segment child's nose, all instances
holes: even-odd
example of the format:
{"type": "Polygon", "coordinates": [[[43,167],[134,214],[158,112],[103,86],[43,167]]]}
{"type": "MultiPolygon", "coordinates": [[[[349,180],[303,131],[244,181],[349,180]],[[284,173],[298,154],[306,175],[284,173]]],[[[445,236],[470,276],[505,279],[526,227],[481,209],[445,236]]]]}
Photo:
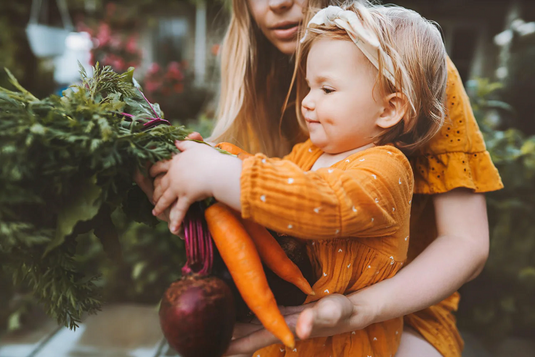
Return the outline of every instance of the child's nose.
{"type": "Polygon", "coordinates": [[[312,111],[315,109],[315,104],[310,94],[310,92],[302,101],[302,107],[307,110],[312,111]]]}

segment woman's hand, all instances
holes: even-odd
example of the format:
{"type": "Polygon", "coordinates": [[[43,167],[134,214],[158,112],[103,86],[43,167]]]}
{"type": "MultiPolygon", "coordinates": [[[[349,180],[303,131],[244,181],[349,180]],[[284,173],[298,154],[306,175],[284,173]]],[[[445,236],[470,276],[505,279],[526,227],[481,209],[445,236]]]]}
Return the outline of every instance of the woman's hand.
{"type": "MultiPolygon", "coordinates": [[[[149,201],[154,205],[154,192],[158,184],[162,177],[157,177],[153,180],[149,177],[146,176],[137,169],[134,175],[134,180],[136,183],[142,190],[146,195],[149,201]]],[[[169,210],[165,210],[163,213],[157,216],[158,219],[164,221],[169,222],[169,210]]]]}
{"type": "MultiPolygon", "coordinates": [[[[159,193],[157,190],[161,179],[168,170],[171,160],[164,160],[152,165],[148,161],[146,167],[146,171],[152,170],[157,174],[146,176],[138,169],[134,174],[134,180],[146,195],[150,202],[154,204],[155,202],[155,193],[159,193]]],[[[193,132],[185,138],[189,140],[203,140],[202,136],[197,132],[193,132]]],[[[163,221],[169,222],[169,208],[161,214],[156,217],[163,221]]],[[[156,198],[160,198],[157,195],[156,198]]]]}
{"type": "MultiPolygon", "coordinates": [[[[280,342],[272,333],[264,329],[260,322],[256,319],[249,323],[236,323],[233,334],[233,338],[225,355],[234,355],[249,354],[249,355],[262,348],[280,342]]],[[[316,302],[310,304],[291,307],[287,307],[279,306],[279,310],[284,317],[289,328],[295,333],[295,328],[300,312],[309,307],[315,306],[316,302]]]]}
{"type": "MultiPolygon", "coordinates": [[[[365,294],[366,289],[355,293],[351,297],[338,294],[333,294],[325,297],[316,302],[300,306],[280,308],[290,329],[295,332],[297,337],[302,340],[313,337],[327,337],[364,328],[374,321],[373,308],[374,301],[368,299],[369,295],[365,294]]],[[[235,338],[231,343],[226,355],[252,353],[259,349],[279,342],[275,336],[257,324],[239,324],[235,330],[235,338]]]]}

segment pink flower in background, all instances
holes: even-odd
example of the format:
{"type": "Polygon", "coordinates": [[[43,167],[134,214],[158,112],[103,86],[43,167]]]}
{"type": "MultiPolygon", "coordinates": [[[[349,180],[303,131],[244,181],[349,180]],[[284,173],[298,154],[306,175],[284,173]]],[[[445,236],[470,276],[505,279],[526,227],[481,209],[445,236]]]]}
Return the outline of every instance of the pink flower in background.
{"type": "Polygon", "coordinates": [[[178,81],[182,81],[184,78],[180,65],[178,62],[172,62],[168,64],[166,78],[178,81]]]}
{"type": "Polygon", "coordinates": [[[110,47],[114,50],[120,50],[123,44],[123,43],[122,39],[120,35],[113,35],[110,40],[109,43],[110,47]]]}
{"type": "Polygon", "coordinates": [[[96,38],[98,42],[97,46],[105,46],[110,42],[111,38],[111,30],[108,24],[104,23],[101,23],[98,29],[98,32],[96,38]]]}
{"type": "Polygon", "coordinates": [[[125,61],[121,58],[120,57],[116,57],[114,63],[113,61],[112,67],[116,68],[119,71],[125,71],[127,70],[127,66],[125,61]]]}
{"type": "Polygon", "coordinates": [[[138,48],[137,18],[133,13],[128,11],[128,6],[118,4],[111,2],[106,5],[104,19],[97,25],[93,28],[94,44],[91,54],[92,65],[98,62],[103,65],[110,65],[114,70],[119,72],[124,71],[129,67],[138,67],[142,59],[142,51],[138,48]]]}
{"type": "Polygon", "coordinates": [[[168,64],[164,70],[161,66],[156,63],[152,63],[149,67],[144,80],[144,88],[148,96],[153,99],[156,99],[160,97],[172,98],[173,96],[184,92],[184,84],[185,78],[183,66],[181,63],[174,61],[168,64]]]}
{"type": "Polygon", "coordinates": [[[147,74],[148,75],[153,75],[157,73],[161,70],[161,67],[156,63],[152,63],[149,67],[147,74]]]}
{"type": "Polygon", "coordinates": [[[126,45],[126,51],[132,54],[134,54],[138,53],[137,36],[133,35],[129,37],[129,38],[126,45]]]}

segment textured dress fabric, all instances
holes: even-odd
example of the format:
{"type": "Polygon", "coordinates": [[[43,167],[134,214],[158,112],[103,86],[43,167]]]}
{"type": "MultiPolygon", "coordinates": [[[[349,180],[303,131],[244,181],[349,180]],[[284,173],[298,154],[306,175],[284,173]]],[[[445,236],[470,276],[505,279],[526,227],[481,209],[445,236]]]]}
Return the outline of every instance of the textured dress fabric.
{"type": "MultiPolygon", "coordinates": [[[[414,171],[415,187],[411,218],[411,233],[407,265],[438,237],[432,195],[443,193],[459,188],[467,188],[479,193],[494,191],[503,188],[501,178],[486,149],[483,138],[473,114],[470,103],[457,70],[448,58],[448,76],[446,105],[447,109],[446,121],[440,132],[424,147],[409,158],[414,171]]],[[[456,320],[452,312],[457,310],[460,297],[457,292],[436,305],[404,317],[405,323],[415,329],[445,357],[461,357],[463,342],[456,326],[456,320]]]]}
{"type": "MultiPolygon", "coordinates": [[[[307,297],[306,304],[333,293],[348,294],[394,276],[402,267],[406,260],[409,242],[410,220],[413,186],[413,176],[410,163],[402,152],[390,145],[375,147],[355,153],[328,168],[310,171],[314,163],[323,152],[309,141],[296,145],[292,153],[284,159],[270,159],[260,153],[243,161],[241,181],[241,193],[242,215],[272,230],[305,240],[316,278],[313,288],[316,295],[307,297]]],[[[294,349],[288,349],[281,345],[272,345],[254,353],[254,357],[291,356],[345,357],[362,356],[393,356],[398,348],[403,327],[402,317],[372,325],[364,329],[324,338],[315,338],[297,342],[294,349]]]]}
{"type": "MultiPolygon", "coordinates": [[[[408,264],[431,244],[438,237],[432,195],[447,192],[457,188],[467,188],[478,193],[492,192],[503,188],[501,178],[490,157],[475,119],[459,73],[448,57],[448,81],[446,95],[447,116],[443,128],[425,147],[408,157],[414,173],[414,195],[411,209],[410,240],[406,264],[408,264]]],[[[445,357],[460,357],[463,349],[463,341],[458,331],[453,313],[457,310],[460,297],[457,292],[442,302],[423,310],[404,317],[404,323],[415,329],[445,357]]],[[[320,266],[315,264],[316,274],[321,278],[323,274],[320,266]]],[[[334,336],[324,344],[329,347],[339,336],[334,336]]],[[[310,156],[308,165],[312,166],[317,157],[310,156]]],[[[309,253],[314,261],[311,243],[309,243],[309,253]]],[[[313,352],[310,356],[322,356],[321,352],[313,352]]],[[[331,357],[345,356],[341,353],[336,352],[331,357]]],[[[355,354],[354,356],[367,356],[366,354],[355,354]]],[[[266,349],[258,351],[264,353],[266,349]]],[[[284,356],[283,352],[277,356],[284,356]]],[[[302,198],[307,198],[306,193],[302,198]]],[[[279,346],[279,351],[284,349],[279,346]]]]}

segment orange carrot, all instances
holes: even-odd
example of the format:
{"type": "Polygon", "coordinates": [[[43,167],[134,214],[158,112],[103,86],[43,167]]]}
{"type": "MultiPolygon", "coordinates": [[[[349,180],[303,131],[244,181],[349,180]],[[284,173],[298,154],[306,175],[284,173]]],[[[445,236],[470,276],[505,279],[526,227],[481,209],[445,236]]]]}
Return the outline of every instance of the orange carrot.
{"type": "Polygon", "coordinates": [[[238,218],[253,241],[261,259],[266,265],[270,269],[277,275],[284,280],[293,284],[307,295],[315,295],[314,291],[306,279],[302,274],[298,266],[293,261],[289,259],[285,252],[275,238],[270,234],[266,228],[250,220],[241,218],[239,213],[232,209],[232,213],[238,218]]]}
{"type": "Polygon", "coordinates": [[[223,142],[216,145],[217,148],[227,151],[234,155],[243,160],[248,157],[253,156],[244,150],[233,144],[227,142],[223,142]]]}
{"type": "Polygon", "coordinates": [[[221,256],[234,280],[234,281],[244,300],[266,329],[272,333],[284,343],[287,347],[294,348],[295,340],[292,333],[279,310],[272,292],[269,287],[259,256],[254,243],[249,236],[240,221],[236,218],[228,207],[220,203],[216,203],[205,210],[205,216],[209,230],[221,256]]]}

